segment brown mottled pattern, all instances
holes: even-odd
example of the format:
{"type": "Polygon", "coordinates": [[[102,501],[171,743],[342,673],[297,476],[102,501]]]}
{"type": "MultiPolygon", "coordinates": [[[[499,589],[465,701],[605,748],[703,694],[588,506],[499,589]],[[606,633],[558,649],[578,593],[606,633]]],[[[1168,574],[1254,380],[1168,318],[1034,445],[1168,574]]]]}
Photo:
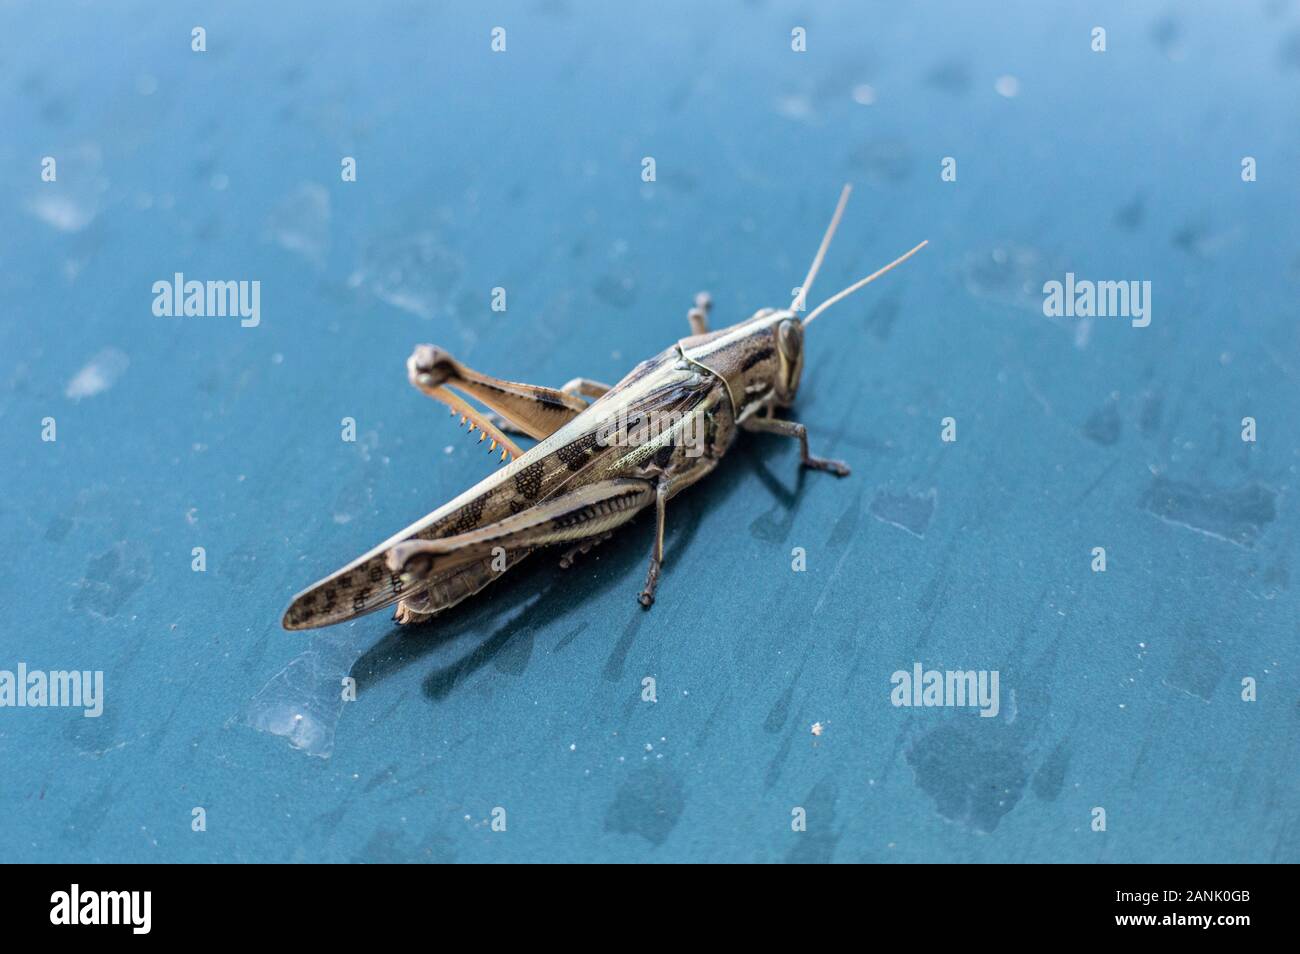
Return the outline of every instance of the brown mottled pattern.
{"type": "MultiPolygon", "coordinates": [[[[596,480],[639,475],[638,468],[645,456],[629,453],[627,448],[601,446],[596,432],[606,413],[583,413],[531,450],[508,475],[487,479],[474,495],[438,518],[429,517],[396,535],[402,539],[435,539],[479,529],[575,487],[580,471],[596,480]]],[[[592,404],[616,415],[622,406],[635,418],[649,409],[676,410],[684,415],[714,404],[729,422],[731,406],[717,378],[707,372],[684,371],[675,345],[633,369],[616,388],[592,404]],[[633,394],[621,390],[631,385],[633,394]]],[[[339,621],[392,603],[404,597],[416,605],[427,586],[403,587],[398,577],[387,569],[384,548],[392,542],[378,546],[336,577],[323,579],[313,591],[303,593],[286,620],[297,625],[339,621]],[[340,580],[344,574],[351,581],[345,587],[340,580]]],[[[479,589],[499,574],[494,573],[483,576],[471,572],[447,586],[442,599],[456,600],[479,589]]],[[[670,461],[669,468],[693,468],[701,477],[715,461],[713,431],[705,457],[670,461]]],[[[697,480],[693,473],[681,486],[697,480]]],[[[646,457],[658,448],[648,448],[646,457]]]]}
{"type": "Polygon", "coordinates": [[[741,368],[742,372],[747,372],[755,366],[773,356],[774,352],[772,348],[768,347],[756,351],[747,357],[744,361],[741,368]]]}
{"type": "Polygon", "coordinates": [[[445,535],[452,536],[474,529],[478,526],[489,494],[484,494],[470,501],[449,518],[450,531],[445,535]]]}
{"type": "Polygon", "coordinates": [[[519,472],[515,477],[515,485],[518,493],[528,500],[535,500],[540,492],[544,470],[544,462],[539,460],[519,472]]]}
{"type": "Polygon", "coordinates": [[[588,462],[592,455],[592,450],[598,446],[598,435],[594,433],[588,433],[574,441],[556,450],[556,456],[567,466],[570,471],[576,472],[582,469],[588,462]]]}

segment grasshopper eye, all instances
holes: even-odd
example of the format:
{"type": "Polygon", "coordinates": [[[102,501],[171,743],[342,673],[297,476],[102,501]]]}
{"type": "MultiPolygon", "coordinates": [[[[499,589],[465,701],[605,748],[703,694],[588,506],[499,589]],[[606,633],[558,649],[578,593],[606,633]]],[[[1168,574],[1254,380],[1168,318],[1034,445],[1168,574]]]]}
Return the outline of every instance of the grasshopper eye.
{"type": "Polygon", "coordinates": [[[783,357],[790,361],[794,361],[800,355],[802,343],[802,327],[799,321],[793,320],[784,320],[778,327],[777,335],[778,345],[783,357]]]}

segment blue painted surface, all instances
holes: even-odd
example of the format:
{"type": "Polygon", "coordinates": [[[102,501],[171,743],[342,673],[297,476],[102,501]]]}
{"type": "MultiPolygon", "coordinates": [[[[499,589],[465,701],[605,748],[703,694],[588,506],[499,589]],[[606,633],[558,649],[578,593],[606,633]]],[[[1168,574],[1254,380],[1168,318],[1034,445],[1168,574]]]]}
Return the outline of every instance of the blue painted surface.
{"type": "Polygon", "coordinates": [[[786,860],[833,861],[1300,861],[1297,737],[1296,463],[1300,12],[1285,2],[1048,12],[1040,4],[636,5],[545,3],[437,10],[426,4],[318,5],[299,15],[256,4],[50,8],[27,2],[0,9],[0,263],[0,537],[4,546],[0,668],[103,669],[107,707],[98,720],[67,709],[0,709],[0,858],[7,861],[786,860]],[[813,325],[798,410],[818,451],[849,460],[852,478],[798,473],[796,447],[777,438],[745,438],[715,476],[672,502],[661,599],[648,614],[636,604],[650,538],[645,518],[566,572],[540,557],[435,626],[399,632],[382,614],[311,635],[278,629],[289,596],[484,476],[490,467],[436,406],[406,385],[403,362],[416,342],[436,342],[484,372],[555,386],[577,374],[610,381],[684,333],[691,295],[710,288],[722,322],[789,300],[845,179],[858,187],[817,289],[827,294],[928,237],[923,255],[813,325]],[[1152,324],[1043,317],[1041,283],[1064,275],[1152,281],[1152,324]],[[1000,716],[890,705],[890,675],[914,665],[1000,671],[1000,716]],[[153,282],[186,277],[261,281],[261,323],[153,316],[153,282]],[[358,182],[340,182],[341,157],[357,157],[358,182]],[[1108,28],[1107,53],[1089,50],[1093,26],[1108,28]],[[492,287],[508,289],[508,312],[489,310],[492,287]],[[790,51],[792,27],[807,27],[808,52],[790,51]],[[190,51],[192,26],[206,27],[208,52],[190,51]],[[1241,181],[1242,156],[1257,157],[1258,182],[1241,181]],[[337,699],[346,674],[358,680],[357,702],[337,699]],[[508,28],[505,54],[488,49],[495,25],[508,28]],[[957,182],[939,180],[942,157],[958,159],[957,182]],[[1258,442],[1240,440],[1242,417],[1258,419],[1258,442]],[[1107,572],[1089,570],[1092,547],[1107,548],[1107,572]],[[57,182],[39,180],[45,155],[58,158],[57,182]],[[957,419],[958,441],[938,440],[943,417],[957,419]],[[57,419],[57,443],[39,440],[43,417],[57,419]],[[340,440],[341,418],[356,418],[357,442],[340,440]],[[642,157],[656,158],[657,182],[641,182],[642,157]],[[1258,680],[1258,702],[1240,700],[1245,676],[1258,680]],[[808,831],[791,831],[792,808],[806,808],[808,831]],[[807,572],[791,572],[792,548],[806,549],[807,572]],[[194,546],[206,548],[207,572],[191,572],[194,546]],[[644,677],[656,679],[658,703],[641,701],[644,677]]]}

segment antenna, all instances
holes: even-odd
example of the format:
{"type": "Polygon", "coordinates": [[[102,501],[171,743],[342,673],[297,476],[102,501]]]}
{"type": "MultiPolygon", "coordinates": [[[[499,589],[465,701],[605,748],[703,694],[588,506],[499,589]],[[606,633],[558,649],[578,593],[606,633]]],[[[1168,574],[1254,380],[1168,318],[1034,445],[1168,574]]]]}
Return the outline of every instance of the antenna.
{"type": "Polygon", "coordinates": [[[805,306],[807,295],[818,272],[841,218],[852,189],[851,184],[845,184],[843,188],[831,221],[823,237],[822,241],[798,294],[792,303],[791,309],[796,312],[805,306]]]}
{"type": "Polygon", "coordinates": [[[833,305],[854,293],[908,259],[929,243],[927,239],[887,265],[834,295],[815,308],[802,322],[802,326],[807,326],[821,313],[833,305]]]}

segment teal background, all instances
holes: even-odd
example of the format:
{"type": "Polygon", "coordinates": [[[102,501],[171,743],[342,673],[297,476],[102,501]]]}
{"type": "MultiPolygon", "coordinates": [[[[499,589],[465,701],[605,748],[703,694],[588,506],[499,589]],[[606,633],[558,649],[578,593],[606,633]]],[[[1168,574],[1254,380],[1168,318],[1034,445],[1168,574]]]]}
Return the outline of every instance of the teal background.
{"type": "Polygon", "coordinates": [[[1300,860],[1296,474],[1300,7],[1296,4],[797,3],[544,3],[6,4],[0,7],[0,668],[104,669],[107,711],[97,721],[72,710],[0,709],[0,861],[636,861],[1123,862],[1300,860]],[[816,301],[928,237],[924,253],[812,325],[798,408],[817,452],[847,459],[851,478],[800,472],[792,442],[745,436],[716,474],[672,503],[660,601],[647,613],[636,604],[651,536],[644,518],[565,572],[546,553],[431,627],[398,631],[383,613],[318,633],[284,633],[278,620],[291,595],[483,477],[491,467],[437,407],[406,384],[403,361],[417,342],[435,342],[483,372],[555,386],[579,374],[610,381],[686,333],[691,296],[709,288],[720,324],[790,300],[845,180],[857,187],[813,297],[816,301]],[[1153,323],[1044,318],[1041,285],[1065,275],[1153,282],[1153,323]],[[190,278],[261,281],[261,324],[153,317],[151,285],[180,271],[190,278]],[[890,674],[923,666],[1000,671],[1002,714],[891,706],[890,674]],[[67,386],[89,362],[109,371],[108,388],[77,400],[67,386]],[[341,157],[357,158],[358,182],[340,182],[341,157]],[[491,27],[507,28],[507,53],[490,52],[491,27]],[[44,155],[58,158],[58,182],[40,182],[44,155]],[[1245,415],[1258,419],[1258,443],[1239,440],[1245,415]],[[1092,547],[1106,547],[1108,572],[1090,572],[1092,547]],[[1257,158],[1258,182],[1240,180],[1241,157],[1257,158]],[[360,697],[342,704],[338,683],[350,673],[360,697]],[[208,572],[190,572],[193,546],[206,547],[208,572]],[[958,159],[957,182],[939,180],[942,157],[958,159]],[[492,287],[508,289],[507,312],[489,310],[492,287]],[[807,53],[790,51],[792,27],[807,28],[807,53]],[[190,51],[193,26],[207,28],[207,53],[190,51]],[[57,418],[57,443],[39,440],[44,416],[57,418]],[[945,416],[957,419],[957,443],[938,440],[945,416]],[[1240,701],[1244,676],[1258,680],[1258,702],[1240,701]],[[641,157],[656,158],[657,182],[641,182],[641,157]],[[340,441],[341,418],[356,418],[358,441],[340,441]],[[1089,830],[1093,807],[1106,808],[1107,832],[1089,830]],[[1096,25],[1108,29],[1106,53],[1089,49],[1096,25]],[[790,831],[793,807],[806,808],[808,831],[790,831]],[[806,549],[807,572],[791,572],[792,548],[806,549]],[[656,679],[658,703],[641,701],[644,677],[656,679]]]}

